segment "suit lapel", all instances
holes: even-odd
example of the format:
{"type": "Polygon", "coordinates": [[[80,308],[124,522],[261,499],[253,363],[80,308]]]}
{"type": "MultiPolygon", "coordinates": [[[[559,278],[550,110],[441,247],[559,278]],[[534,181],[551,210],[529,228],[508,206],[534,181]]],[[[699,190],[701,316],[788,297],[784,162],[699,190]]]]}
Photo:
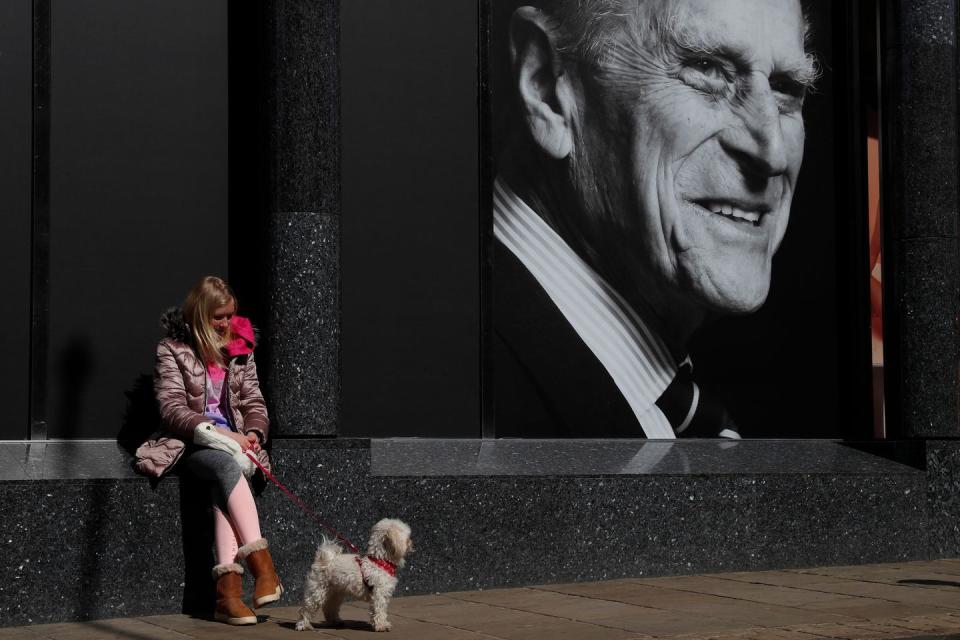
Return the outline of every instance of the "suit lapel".
{"type": "Polygon", "coordinates": [[[501,243],[495,240],[493,274],[493,319],[494,327],[493,370],[495,396],[497,436],[556,437],[643,437],[643,432],[630,407],[609,374],[522,263],[501,243]]]}

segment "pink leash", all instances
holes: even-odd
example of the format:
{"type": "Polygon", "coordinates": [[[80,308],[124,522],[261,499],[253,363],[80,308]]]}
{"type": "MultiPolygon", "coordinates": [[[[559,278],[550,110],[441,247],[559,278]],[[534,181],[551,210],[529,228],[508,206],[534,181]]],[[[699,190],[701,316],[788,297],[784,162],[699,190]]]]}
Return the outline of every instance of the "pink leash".
{"type": "Polygon", "coordinates": [[[353,544],[336,530],[326,524],[321,520],[314,513],[300,498],[281,483],[248,451],[244,452],[264,474],[273,483],[282,491],[309,516],[320,526],[333,534],[338,539],[345,543],[354,553],[360,555],[361,551],[353,544]]]}

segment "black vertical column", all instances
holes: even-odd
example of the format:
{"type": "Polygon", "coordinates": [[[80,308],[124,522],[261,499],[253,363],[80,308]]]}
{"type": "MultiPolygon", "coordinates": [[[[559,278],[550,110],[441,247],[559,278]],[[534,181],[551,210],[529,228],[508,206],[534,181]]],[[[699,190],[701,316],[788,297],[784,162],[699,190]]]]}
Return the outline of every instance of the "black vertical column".
{"type": "Polygon", "coordinates": [[[268,28],[266,62],[268,146],[268,190],[270,260],[267,302],[269,313],[265,370],[276,433],[284,435],[334,435],[337,431],[339,416],[339,312],[340,152],[339,129],[339,6],[336,1],[302,2],[291,0],[271,0],[266,4],[268,28]]]}
{"type": "Polygon", "coordinates": [[[31,217],[31,313],[30,348],[30,439],[45,440],[48,434],[47,389],[47,366],[49,338],[50,226],[50,131],[51,127],[50,104],[51,80],[51,29],[52,25],[51,0],[33,0],[32,40],[33,55],[32,164],[31,217]]]}
{"type": "Polygon", "coordinates": [[[5,307],[0,317],[0,383],[5,391],[6,403],[5,418],[0,424],[0,439],[25,439],[29,432],[28,414],[29,404],[29,340],[31,320],[30,310],[31,210],[32,32],[31,24],[32,0],[8,0],[0,4],[0,83],[3,89],[0,93],[0,227],[0,297],[5,307]]]}
{"type": "Polygon", "coordinates": [[[958,212],[960,205],[958,178],[958,122],[956,38],[957,24],[956,0],[923,0],[904,2],[889,0],[883,3],[884,66],[882,111],[883,127],[882,148],[884,240],[884,309],[887,416],[890,436],[937,438],[960,436],[960,414],[958,410],[958,355],[960,351],[957,322],[960,269],[958,250],[958,212]]]}

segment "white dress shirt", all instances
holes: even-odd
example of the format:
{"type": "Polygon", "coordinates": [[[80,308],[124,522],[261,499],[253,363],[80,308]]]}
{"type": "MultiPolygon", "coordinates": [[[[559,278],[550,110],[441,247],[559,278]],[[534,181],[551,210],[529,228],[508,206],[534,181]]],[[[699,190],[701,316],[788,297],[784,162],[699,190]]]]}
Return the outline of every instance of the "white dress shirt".
{"type": "Polygon", "coordinates": [[[572,327],[610,375],[635,415],[646,438],[675,439],[675,433],[666,417],[655,403],[676,375],[679,367],[662,340],[646,324],[619,293],[573,251],[559,235],[534,211],[516,195],[503,179],[498,177],[495,182],[493,214],[495,238],[517,257],[541,286],[572,327]]]}

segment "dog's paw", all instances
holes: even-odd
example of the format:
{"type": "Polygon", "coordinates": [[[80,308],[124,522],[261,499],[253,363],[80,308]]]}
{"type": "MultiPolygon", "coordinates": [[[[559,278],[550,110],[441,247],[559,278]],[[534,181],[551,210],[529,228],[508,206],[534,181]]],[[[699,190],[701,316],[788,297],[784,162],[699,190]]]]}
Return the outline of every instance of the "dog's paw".
{"type": "Polygon", "coordinates": [[[374,631],[379,632],[386,632],[390,631],[392,626],[390,622],[385,622],[381,624],[374,625],[374,631]]]}
{"type": "Polygon", "coordinates": [[[298,631],[310,630],[314,627],[307,621],[302,619],[296,622],[295,629],[298,631]]]}

